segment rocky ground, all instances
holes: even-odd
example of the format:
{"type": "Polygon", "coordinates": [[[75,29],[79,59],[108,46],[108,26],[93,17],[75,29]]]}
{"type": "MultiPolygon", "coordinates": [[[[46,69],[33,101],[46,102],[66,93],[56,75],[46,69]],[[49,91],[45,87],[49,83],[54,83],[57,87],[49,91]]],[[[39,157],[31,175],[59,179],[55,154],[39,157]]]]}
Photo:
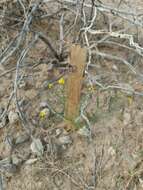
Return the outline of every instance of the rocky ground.
{"type": "MultiPolygon", "coordinates": [[[[102,91],[97,85],[91,90],[88,86],[85,79],[83,86],[81,104],[88,102],[85,110],[85,114],[90,122],[91,130],[90,132],[85,121],[80,119],[77,123],[76,128],[74,131],[69,128],[68,125],[63,123],[63,116],[65,96],[64,92],[65,84],[61,84],[55,83],[50,89],[46,82],[48,75],[48,64],[42,64],[31,70],[23,80],[20,85],[19,95],[23,110],[27,117],[29,122],[29,127],[33,136],[34,140],[30,138],[26,130],[22,126],[16,109],[15,104],[11,103],[8,111],[1,123],[0,136],[0,161],[1,179],[7,190],[25,189],[30,190],[34,189],[38,190],[65,189],[97,189],[101,190],[106,189],[143,189],[143,163],[142,161],[143,155],[142,151],[143,147],[143,130],[142,126],[143,118],[143,114],[142,97],[129,94],[123,91],[114,90],[102,91]],[[40,115],[44,111],[45,115],[40,115]]],[[[3,109],[7,106],[9,97],[13,84],[14,76],[14,72],[1,77],[1,82],[0,91],[1,95],[0,100],[1,116],[3,113],[3,109]]]]}
{"type": "MultiPolygon", "coordinates": [[[[17,97],[13,96],[15,87],[16,69],[17,58],[19,54],[12,56],[6,64],[0,66],[0,190],[104,190],[143,190],[143,96],[143,80],[142,75],[135,75],[131,71],[122,60],[112,59],[107,59],[102,56],[92,54],[92,63],[89,67],[88,76],[85,72],[81,96],[81,115],[76,121],[73,129],[70,122],[64,118],[64,106],[67,97],[65,91],[68,73],[56,80],[52,81],[61,73],[55,69],[51,63],[53,59],[49,50],[40,39],[29,52],[19,70],[20,81],[18,84],[17,97]]],[[[114,46],[107,38],[107,42],[98,45],[98,50],[105,53],[121,57],[129,62],[141,74],[143,69],[142,64],[142,58],[129,48],[125,52],[122,46],[114,46]]],[[[59,35],[57,27],[58,21],[53,24],[51,19],[47,25],[47,21],[38,26],[42,32],[44,29],[54,42],[58,42],[59,35]],[[48,33],[50,27],[51,32],[48,33]]],[[[0,44],[3,50],[7,45],[9,40],[17,35],[16,31],[6,33],[3,27],[0,31],[1,36],[0,40],[0,44]]],[[[142,39],[141,30],[138,31],[134,38],[139,40],[139,44],[142,45],[142,39]]],[[[101,19],[97,24],[98,29],[104,24],[101,19]]],[[[126,31],[132,34],[138,29],[131,29],[126,31]]],[[[137,2],[136,9],[142,12],[141,8],[137,2]]],[[[117,27],[122,28],[124,23],[120,23],[117,27]]],[[[96,42],[101,38],[92,37],[96,42]]],[[[129,44],[123,39],[120,44],[125,41],[125,45],[129,44]]],[[[113,28],[117,30],[116,21],[115,24],[113,28]]],[[[38,25],[32,23],[36,29],[38,25]]],[[[70,45],[66,42],[66,49],[70,45]]],[[[27,42],[31,38],[29,34],[27,42]]],[[[115,17],[109,18],[114,21],[115,17]]]]}

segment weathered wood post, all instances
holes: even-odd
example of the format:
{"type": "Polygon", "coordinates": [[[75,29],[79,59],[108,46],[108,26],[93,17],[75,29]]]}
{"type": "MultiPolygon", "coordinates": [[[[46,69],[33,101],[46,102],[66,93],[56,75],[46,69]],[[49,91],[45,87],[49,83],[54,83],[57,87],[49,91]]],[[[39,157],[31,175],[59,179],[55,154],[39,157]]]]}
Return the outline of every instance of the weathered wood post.
{"type": "Polygon", "coordinates": [[[81,90],[83,78],[83,73],[85,68],[86,60],[86,49],[81,47],[80,45],[72,45],[71,49],[70,50],[70,57],[69,55],[70,65],[74,68],[75,68],[73,72],[70,73],[67,80],[66,92],[67,100],[66,98],[65,109],[65,118],[71,121],[74,121],[76,117],[80,116],[79,115],[80,101],[81,90]]]}

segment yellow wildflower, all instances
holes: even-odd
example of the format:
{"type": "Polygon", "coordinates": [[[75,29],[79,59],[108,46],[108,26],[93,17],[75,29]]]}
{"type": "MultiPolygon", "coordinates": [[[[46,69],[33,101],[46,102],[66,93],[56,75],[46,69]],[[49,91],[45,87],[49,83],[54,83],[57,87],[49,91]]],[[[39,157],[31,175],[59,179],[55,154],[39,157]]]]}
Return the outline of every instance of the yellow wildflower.
{"type": "Polygon", "coordinates": [[[63,77],[59,79],[58,82],[59,84],[64,85],[65,83],[65,81],[63,77]]]}
{"type": "Polygon", "coordinates": [[[47,111],[43,110],[39,112],[41,113],[39,115],[41,119],[45,118],[46,114],[46,112],[47,111]]]}
{"type": "Polygon", "coordinates": [[[50,90],[53,86],[53,84],[51,83],[50,84],[49,82],[48,87],[50,90]]]}
{"type": "Polygon", "coordinates": [[[88,87],[88,89],[90,92],[94,92],[96,89],[97,88],[93,86],[89,86],[91,87],[88,87]]]}

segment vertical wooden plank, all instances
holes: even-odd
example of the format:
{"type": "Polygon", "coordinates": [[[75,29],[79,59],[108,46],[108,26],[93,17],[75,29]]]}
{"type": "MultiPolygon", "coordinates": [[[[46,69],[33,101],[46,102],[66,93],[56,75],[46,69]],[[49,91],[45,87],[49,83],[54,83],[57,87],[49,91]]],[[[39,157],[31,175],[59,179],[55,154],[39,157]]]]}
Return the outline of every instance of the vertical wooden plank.
{"type": "Polygon", "coordinates": [[[81,86],[82,88],[83,73],[85,68],[86,60],[86,49],[84,48],[82,48],[78,45],[72,45],[70,52],[70,56],[69,57],[71,66],[72,64],[73,68],[75,68],[73,72],[69,74],[67,81],[66,93],[67,97],[65,107],[65,117],[66,119],[74,121],[75,118],[78,117],[79,113],[80,104],[81,86]]]}

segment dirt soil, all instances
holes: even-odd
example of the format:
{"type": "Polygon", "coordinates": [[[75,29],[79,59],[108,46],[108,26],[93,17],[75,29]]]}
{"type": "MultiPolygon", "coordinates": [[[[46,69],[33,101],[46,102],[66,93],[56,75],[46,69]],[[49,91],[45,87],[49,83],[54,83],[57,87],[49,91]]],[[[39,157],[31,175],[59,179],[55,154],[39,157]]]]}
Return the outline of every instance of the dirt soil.
{"type": "MultiPolygon", "coordinates": [[[[89,90],[85,80],[82,92],[83,102],[85,101],[84,97],[89,93],[88,105],[85,112],[88,117],[92,127],[91,130],[92,134],[91,138],[78,134],[78,130],[74,131],[68,130],[61,124],[63,120],[56,114],[52,114],[48,119],[42,120],[39,118],[40,106],[41,102],[45,102],[51,105],[56,113],[62,114],[64,110],[64,104],[65,98],[64,91],[65,85],[54,84],[52,88],[48,88],[48,86],[45,82],[48,78],[48,64],[43,64],[24,72],[27,74],[20,85],[19,96],[24,106],[24,110],[28,119],[31,123],[34,132],[34,136],[41,139],[44,147],[44,155],[40,158],[33,154],[30,149],[31,139],[25,142],[16,146],[10,155],[13,158],[17,160],[17,164],[16,168],[2,170],[2,174],[4,178],[4,182],[7,190],[20,190],[18,189],[34,190],[75,189],[95,189],[99,190],[108,189],[136,189],[141,190],[143,187],[143,130],[142,126],[143,118],[143,101],[141,97],[133,96],[117,90],[103,91],[99,88],[95,86],[93,91],[89,90]],[[60,144],[59,139],[63,136],[67,136],[71,138],[72,143],[60,144]]],[[[9,158],[9,147],[6,142],[6,137],[10,137],[15,141],[20,136],[26,133],[19,122],[12,124],[8,123],[5,127],[0,129],[0,160],[9,158]]],[[[1,77],[0,95],[0,104],[1,108],[6,107],[10,93],[13,87],[15,72],[13,72],[1,77]]],[[[15,104],[11,104],[10,110],[16,112],[15,104]]],[[[33,52],[34,58],[40,56],[40,54],[33,52]]],[[[80,121],[79,128],[85,124],[84,121],[80,121]]],[[[42,46],[42,44],[38,44],[37,50],[42,46]]],[[[103,68],[107,70],[105,64],[103,68]]]]}
{"type": "MultiPolygon", "coordinates": [[[[49,72],[49,59],[47,51],[43,42],[39,41],[34,48],[30,50],[29,55],[25,62],[26,67],[20,70],[20,75],[23,76],[19,84],[18,97],[18,101],[26,118],[25,127],[20,121],[19,117],[17,118],[17,110],[15,102],[15,97],[13,97],[6,115],[0,123],[0,182],[6,190],[143,190],[143,97],[125,91],[114,89],[104,90],[94,83],[93,87],[90,86],[86,74],[84,79],[81,98],[81,107],[87,102],[84,112],[90,123],[91,130],[89,134],[81,129],[89,127],[84,119],[79,119],[76,124],[74,130],[66,122],[64,116],[64,104],[67,97],[65,93],[66,84],[66,80],[68,76],[64,76],[65,84],[54,83],[50,86],[50,79],[57,75],[57,71],[49,72]],[[32,151],[31,146],[32,140],[27,133],[27,128],[32,133],[33,137],[41,141],[43,148],[43,154],[39,156],[32,151]],[[41,117],[40,112],[41,114],[43,103],[50,112],[47,117],[41,117]],[[37,64],[41,57],[43,60],[42,64],[37,64]]],[[[108,83],[112,84],[116,81],[126,87],[132,87],[140,92],[143,92],[143,84],[139,83],[129,71],[126,66],[119,64],[115,67],[116,61],[104,60],[100,59],[96,64],[96,67],[90,68],[89,72],[95,76],[101,76],[100,81],[105,85],[108,83]]],[[[3,109],[9,105],[10,98],[15,84],[15,68],[16,62],[13,57],[4,68],[0,66],[0,117],[3,113],[3,109]]],[[[116,55],[117,53],[128,59],[132,59],[132,54],[130,58],[128,52],[123,52],[121,48],[107,47],[98,47],[105,52],[111,52],[116,55]]],[[[138,70],[143,70],[141,58],[137,67],[138,70]]]]}

